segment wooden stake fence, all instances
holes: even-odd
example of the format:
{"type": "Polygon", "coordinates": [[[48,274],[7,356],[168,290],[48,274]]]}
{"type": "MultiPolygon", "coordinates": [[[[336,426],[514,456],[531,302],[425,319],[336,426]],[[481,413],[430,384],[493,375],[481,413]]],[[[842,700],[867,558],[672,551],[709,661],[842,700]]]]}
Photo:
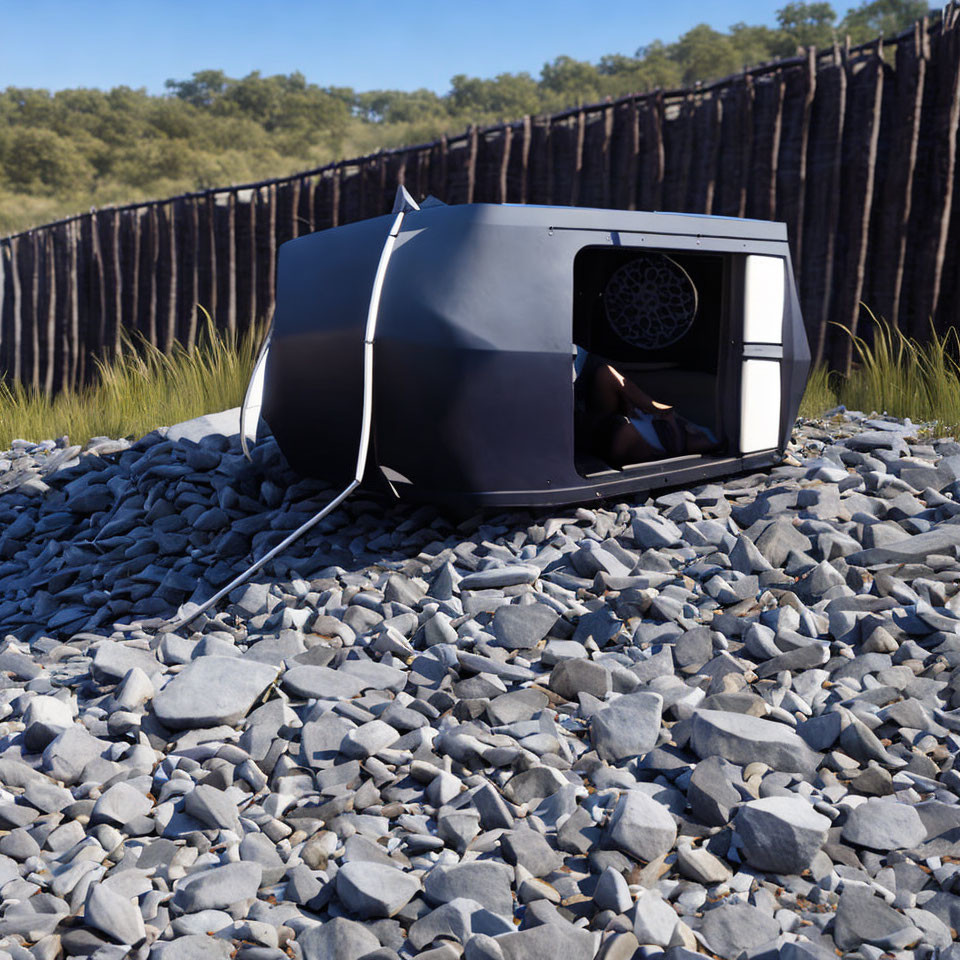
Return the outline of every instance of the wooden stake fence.
{"type": "Polygon", "coordinates": [[[198,303],[208,310],[221,328],[239,333],[273,315],[278,244],[307,233],[388,212],[398,183],[420,199],[431,193],[448,203],[511,202],[681,211],[786,221],[814,358],[846,370],[852,359],[851,342],[831,321],[865,333],[861,301],[912,336],[926,337],[931,320],[939,331],[960,321],[960,204],[956,199],[958,129],[960,121],[960,6],[952,2],[934,22],[920,21],[899,37],[860,46],[814,51],[690,90],[660,91],[481,129],[474,125],[460,136],[340,162],[295,176],[92,212],[0,239],[0,374],[50,394],[92,380],[96,360],[117,354],[124,330],[138,332],[165,351],[178,341],[192,348],[198,336],[198,303]]]}

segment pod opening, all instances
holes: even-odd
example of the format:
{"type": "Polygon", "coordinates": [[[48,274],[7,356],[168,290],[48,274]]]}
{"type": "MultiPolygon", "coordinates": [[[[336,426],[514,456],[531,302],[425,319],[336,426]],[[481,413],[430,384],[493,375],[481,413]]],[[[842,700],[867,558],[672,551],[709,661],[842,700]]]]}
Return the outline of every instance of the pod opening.
{"type": "Polygon", "coordinates": [[[583,248],[574,259],[573,333],[576,467],[581,476],[592,477],[613,471],[640,470],[652,463],[682,458],[725,455],[731,440],[721,394],[725,333],[729,326],[729,258],[721,254],[600,246],[583,248]]]}

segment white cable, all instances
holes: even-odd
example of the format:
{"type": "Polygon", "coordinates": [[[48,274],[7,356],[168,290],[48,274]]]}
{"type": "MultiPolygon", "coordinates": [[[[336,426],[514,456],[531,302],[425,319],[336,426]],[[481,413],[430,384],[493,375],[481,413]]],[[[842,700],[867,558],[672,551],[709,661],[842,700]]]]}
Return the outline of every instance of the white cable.
{"type": "Polygon", "coordinates": [[[253,440],[256,441],[258,424],[262,402],[266,360],[273,332],[273,324],[268,330],[257,356],[251,377],[240,408],[240,439],[242,451],[245,458],[252,463],[252,458],[247,439],[247,421],[251,408],[255,406],[256,410],[256,417],[253,424],[253,440]],[[251,402],[256,396],[256,403],[251,402]]]}
{"type": "Polygon", "coordinates": [[[372,416],[373,386],[373,348],[383,284],[387,268],[406,211],[401,210],[396,216],[383,247],[372,287],[365,327],[363,350],[363,398],[361,418],[361,431],[354,479],[339,495],[247,569],[196,609],[185,614],[161,628],[166,631],[173,631],[181,628],[209,609],[283,551],[337,507],[362,483],[369,449],[372,416]]]}

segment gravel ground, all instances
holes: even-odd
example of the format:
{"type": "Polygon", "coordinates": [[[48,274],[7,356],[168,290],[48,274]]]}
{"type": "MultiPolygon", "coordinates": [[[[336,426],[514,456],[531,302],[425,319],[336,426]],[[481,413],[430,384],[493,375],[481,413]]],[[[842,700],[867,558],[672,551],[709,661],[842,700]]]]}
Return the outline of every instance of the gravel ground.
{"type": "Polygon", "coordinates": [[[457,525],[429,509],[352,499],[246,586],[177,635],[162,628],[184,603],[200,603],[322,506],[324,491],[291,475],[269,439],[246,465],[235,439],[94,441],[86,448],[16,443],[0,463],[0,960],[273,958],[475,960],[683,958],[960,958],[960,768],[960,443],[919,441],[913,425],[850,414],[800,426],[788,462],[769,472],[593,509],[478,516],[457,525]]]}

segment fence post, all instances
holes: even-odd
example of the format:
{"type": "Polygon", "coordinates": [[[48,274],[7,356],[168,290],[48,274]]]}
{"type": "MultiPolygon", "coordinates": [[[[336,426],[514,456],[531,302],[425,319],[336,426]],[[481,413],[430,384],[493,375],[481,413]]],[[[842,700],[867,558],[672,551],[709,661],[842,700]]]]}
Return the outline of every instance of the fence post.
{"type": "Polygon", "coordinates": [[[13,377],[16,381],[20,382],[22,378],[22,297],[19,264],[19,256],[20,238],[12,238],[9,245],[11,256],[12,305],[13,335],[12,339],[13,377]]]}
{"type": "Polygon", "coordinates": [[[502,142],[502,152],[500,161],[498,183],[498,201],[504,203],[508,201],[508,173],[511,156],[511,152],[513,136],[513,129],[512,125],[508,124],[503,127],[502,142]]]}
{"type": "Polygon", "coordinates": [[[57,363],[56,310],[57,306],[54,241],[54,228],[47,228],[44,232],[44,248],[43,252],[44,268],[44,277],[46,289],[45,346],[45,358],[43,382],[44,395],[51,398],[53,394],[55,368],[57,363]]]}
{"type": "Polygon", "coordinates": [[[832,293],[839,206],[836,201],[840,188],[843,136],[846,106],[846,72],[840,62],[839,47],[834,45],[833,62],[822,70],[818,81],[812,119],[819,134],[812,165],[819,175],[809,183],[813,196],[807,197],[808,211],[815,215],[806,217],[804,267],[801,277],[802,302],[808,331],[813,328],[811,351],[814,365],[824,360],[832,293]]]}
{"type": "Polygon", "coordinates": [[[641,142],[644,146],[643,159],[639,166],[638,202],[640,209],[654,211],[662,209],[665,168],[665,149],[663,133],[664,101],[662,90],[643,99],[642,123],[639,133],[641,142]]]}
{"type": "MultiPolygon", "coordinates": [[[[848,60],[849,117],[844,128],[844,137],[848,144],[844,166],[846,173],[846,185],[842,192],[846,209],[842,219],[846,241],[844,245],[844,271],[837,288],[833,317],[848,327],[852,334],[856,334],[864,282],[872,210],[883,91],[883,75],[882,58],[879,54],[854,75],[848,60]]],[[[839,353],[833,352],[837,368],[848,376],[853,358],[853,343],[849,336],[839,340],[839,353]]]]}
{"type": "Polygon", "coordinates": [[[79,223],[76,219],[68,223],[67,242],[67,282],[69,311],[68,322],[69,355],[70,359],[67,386],[71,389],[76,388],[82,377],[80,340],[79,339],[79,297],[77,264],[78,260],[79,223]]]}
{"type": "Polygon", "coordinates": [[[6,295],[6,259],[9,254],[9,242],[0,241],[0,381],[9,378],[9,352],[7,332],[8,328],[6,313],[8,309],[9,301],[6,295]]]}
{"type": "Polygon", "coordinates": [[[236,259],[236,190],[231,190],[227,196],[227,246],[226,285],[228,301],[226,326],[230,336],[235,336],[237,331],[237,282],[236,259]]]}
{"type": "Polygon", "coordinates": [[[35,391],[40,389],[40,355],[39,332],[40,325],[39,308],[39,283],[41,258],[40,252],[39,232],[35,230],[30,232],[30,264],[31,268],[30,283],[30,308],[29,313],[31,353],[30,358],[30,385],[35,391]]]}

